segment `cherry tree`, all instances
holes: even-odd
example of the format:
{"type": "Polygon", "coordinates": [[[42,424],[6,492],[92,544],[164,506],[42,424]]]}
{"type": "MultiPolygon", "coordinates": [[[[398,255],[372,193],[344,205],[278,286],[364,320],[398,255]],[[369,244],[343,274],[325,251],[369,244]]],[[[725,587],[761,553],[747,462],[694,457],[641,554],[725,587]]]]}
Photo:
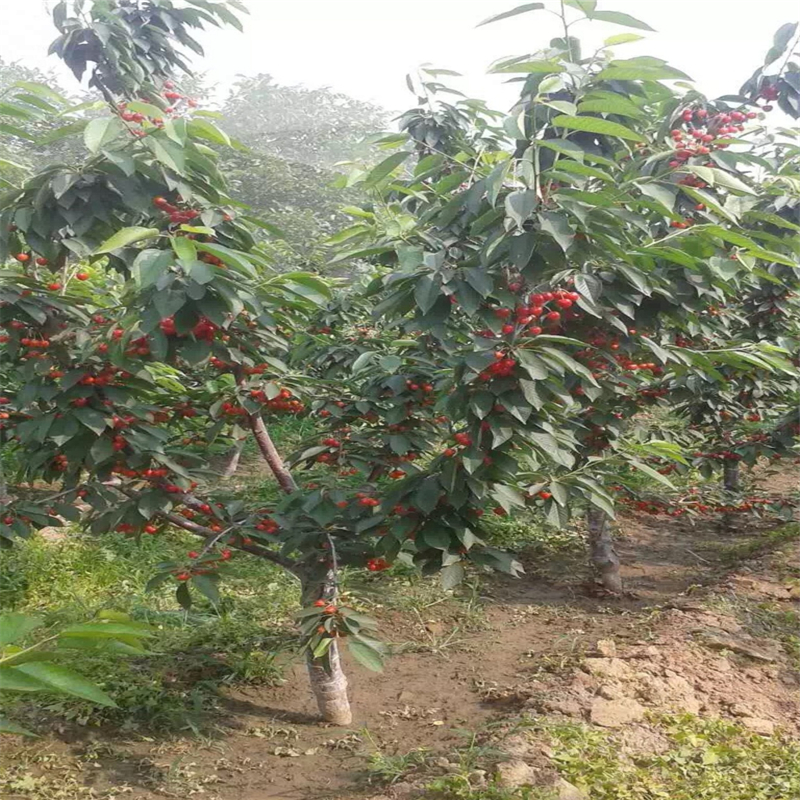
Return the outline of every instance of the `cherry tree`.
{"type": "MultiPolygon", "coordinates": [[[[213,601],[237,551],[265,559],[297,577],[301,591],[300,625],[311,682],[324,720],[345,725],[352,720],[339,644],[369,668],[380,669],[383,650],[370,619],[338,603],[339,570],[349,566],[378,572],[402,558],[454,588],[470,567],[521,573],[513,555],[493,546],[484,517],[535,509],[559,526],[576,514],[586,514],[597,573],[611,592],[622,588],[610,530],[617,486],[629,467],[669,484],[647,459],[687,460],[675,443],[636,434],[638,411],[693,375],[722,382],[721,366],[790,370],[783,346],[714,325],[715,347],[693,347],[690,338],[710,299],[756,291],[765,272],[797,263],[791,237],[765,238],[752,218],[731,210],[764,187],[743,162],[725,159],[762,126],[753,98],[709,101],[683,83],[687,76],[656,58],[618,59],[612,49],[632,40],[629,32],[585,58],[570,29],[585,17],[642,29],[645,23],[582,0],[553,4],[565,33],[540,52],[496,63],[494,73],[519,79],[521,97],[509,116],[476,101],[440,102],[442,70],[423,72],[419,106],[401,119],[402,131],[378,142],[391,154],[349,179],[371,202],[348,210],[356,222],[336,236],[337,262],[371,260],[376,274],[362,293],[345,297],[308,272],[275,272],[253,233],[271,228],[230,196],[218,163],[230,137],[181,89],[182,47],[201,51],[192,33],[208,24],[239,24],[235,3],[59,3],[53,12],[60,34],[51,49],[104,97],[106,114],[80,123],[88,156],[82,164],[53,164],[8,191],[0,201],[0,256],[8,260],[0,293],[4,379],[0,433],[17,455],[20,479],[54,486],[44,499],[20,487],[3,496],[0,541],[67,520],[100,534],[155,535],[173,526],[197,537],[197,548],[178,561],[162,565],[151,586],[172,585],[185,607],[199,593],[213,601]],[[217,496],[208,449],[227,445],[251,435],[283,495],[271,506],[217,496]],[[274,417],[308,413],[318,422],[312,441],[286,461],[269,434],[274,417]],[[302,486],[298,474],[313,467],[313,482],[302,486]]],[[[544,12],[543,4],[527,4],[497,17],[544,12]]]]}

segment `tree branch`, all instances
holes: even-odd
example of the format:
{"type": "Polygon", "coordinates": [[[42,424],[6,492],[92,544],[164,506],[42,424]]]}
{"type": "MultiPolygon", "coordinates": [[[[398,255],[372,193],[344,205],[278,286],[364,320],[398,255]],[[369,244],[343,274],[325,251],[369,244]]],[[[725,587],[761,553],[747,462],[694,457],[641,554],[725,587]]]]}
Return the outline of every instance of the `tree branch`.
{"type": "Polygon", "coordinates": [[[291,473],[285,465],[272,440],[261,416],[248,414],[248,421],[259,449],[283,491],[288,494],[292,494],[298,490],[298,486],[291,473]]]}
{"type": "MultiPolygon", "coordinates": [[[[257,545],[231,542],[228,546],[254,555],[280,566],[293,574],[297,575],[297,569],[295,563],[268,549],[257,545]]],[[[186,519],[180,515],[169,513],[159,512],[162,517],[174,525],[192,534],[212,541],[220,535],[210,529],[186,519]]]]}
{"type": "MultiPolygon", "coordinates": [[[[278,565],[297,576],[298,572],[298,565],[294,562],[269,549],[259,545],[230,542],[228,546],[255,555],[278,565]]],[[[219,537],[219,533],[185,518],[180,515],[167,512],[157,512],[160,516],[176,526],[203,539],[207,542],[212,542],[219,537]]],[[[181,498],[187,506],[196,508],[204,504],[199,499],[187,494],[181,498]]],[[[131,500],[139,500],[138,496],[134,493],[119,485],[111,486],[131,500]]]]}

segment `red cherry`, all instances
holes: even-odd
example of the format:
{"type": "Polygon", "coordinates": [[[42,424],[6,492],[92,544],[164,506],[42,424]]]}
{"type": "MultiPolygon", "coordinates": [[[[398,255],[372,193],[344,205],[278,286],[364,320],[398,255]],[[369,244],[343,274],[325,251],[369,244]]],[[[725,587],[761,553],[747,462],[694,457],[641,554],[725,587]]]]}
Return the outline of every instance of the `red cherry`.
{"type": "Polygon", "coordinates": [[[545,318],[551,322],[556,322],[560,320],[561,316],[560,312],[554,311],[547,314],[545,318]]]}
{"type": "Polygon", "coordinates": [[[22,263],[24,263],[30,260],[30,255],[26,253],[20,253],[15,256],[16,260],[22,263]]]}
{"type": "Polygon", "coordinates": [[[85,272],[81,271],[83,272],[78,272],[75,276],[77,280],[82,281],[88,280],[90,276],[89,273],[85,272]]]}
{"type": "Polygon", "coordinates": [[[61,290],[62,286],[60,283],[56,282],[52,282],[47,285],[48,290],[55,291],[61,290]]]}
{"type": "Polygon", "coordinates": [[[153,534],[157,533],[158,529],[155,525],[154,525],[149,524],[144,527],[144,531],[149,534],[153,534]]]}
{"type": "Polygon", "coordinates": [[[36,264],[41,266],[45,266],[48,264],[48,260],[46,258],[42,257],[38,257],[37,259],[36,257],[36,264]]]}

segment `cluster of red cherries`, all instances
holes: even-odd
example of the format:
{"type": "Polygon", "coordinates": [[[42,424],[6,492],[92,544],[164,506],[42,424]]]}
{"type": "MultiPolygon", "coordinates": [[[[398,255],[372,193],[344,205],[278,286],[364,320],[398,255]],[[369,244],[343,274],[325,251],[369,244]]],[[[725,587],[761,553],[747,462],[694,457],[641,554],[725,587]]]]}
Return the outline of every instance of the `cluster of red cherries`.
{"type": "MultiPolygon", "coordinates": [[[[198,104],[195,99],[187,97],[176,91],[174,82],[167,80],[164,84],[165,90],[162,96],[173,104],[164,109],[163,114],[168,117],[176,115],[179,111],[176,107],[180,102],[185,100],[188,108],[196,108],[198,104]]],[[[121,119],[134,125],[140,125],[147,120],[157,128],[164,128],[164,116],[147,116],[140,112],[133,112],[128,110],[128,105],[125,101],[118,105],[121,119]]],[[[147,131],[142,128],[134,128],[130,132],[139,137],[146,135],[147,131]]],[[[146,99],[141,103],[149,103],[146,99]]]]}
{"type": "Polygon", "coordinates": [[[276,413],[284,413],[299,414],[305,410],[305,406],[299,399],[295,398],[290,390],[286,388],[281,388],[277,396],[270,399],[263,390],[251,390],[250,396],[262,404],[265,410],[276,413]]]}

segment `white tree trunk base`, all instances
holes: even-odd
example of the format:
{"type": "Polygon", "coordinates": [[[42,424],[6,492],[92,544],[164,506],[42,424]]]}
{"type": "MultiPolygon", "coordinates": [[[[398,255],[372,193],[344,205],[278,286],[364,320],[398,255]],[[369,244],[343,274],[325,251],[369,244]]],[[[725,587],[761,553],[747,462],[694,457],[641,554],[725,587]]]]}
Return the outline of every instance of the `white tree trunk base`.
{"type": "Polygon", "coordinates": [[[348,685],[347,679],[341,665],[338,642],[334,641],[327,654],[328,659],[315,659],[309,654],[307,665],[310,683],[317,702],[321,717],[325,722],[340,726],[350,725],[352,721],[352,714],[347,691],[348,685]]]}
{"type": "Polygon", "coordinates": [[[591,561],[597,577],[602,585],[607,591],[619,594],[623,592],[623,585],[620,573],[620,560],[615,550],[608,520],[608,516],[600,509],[590,508],[586,515],[589,534],[591,561]]]}

